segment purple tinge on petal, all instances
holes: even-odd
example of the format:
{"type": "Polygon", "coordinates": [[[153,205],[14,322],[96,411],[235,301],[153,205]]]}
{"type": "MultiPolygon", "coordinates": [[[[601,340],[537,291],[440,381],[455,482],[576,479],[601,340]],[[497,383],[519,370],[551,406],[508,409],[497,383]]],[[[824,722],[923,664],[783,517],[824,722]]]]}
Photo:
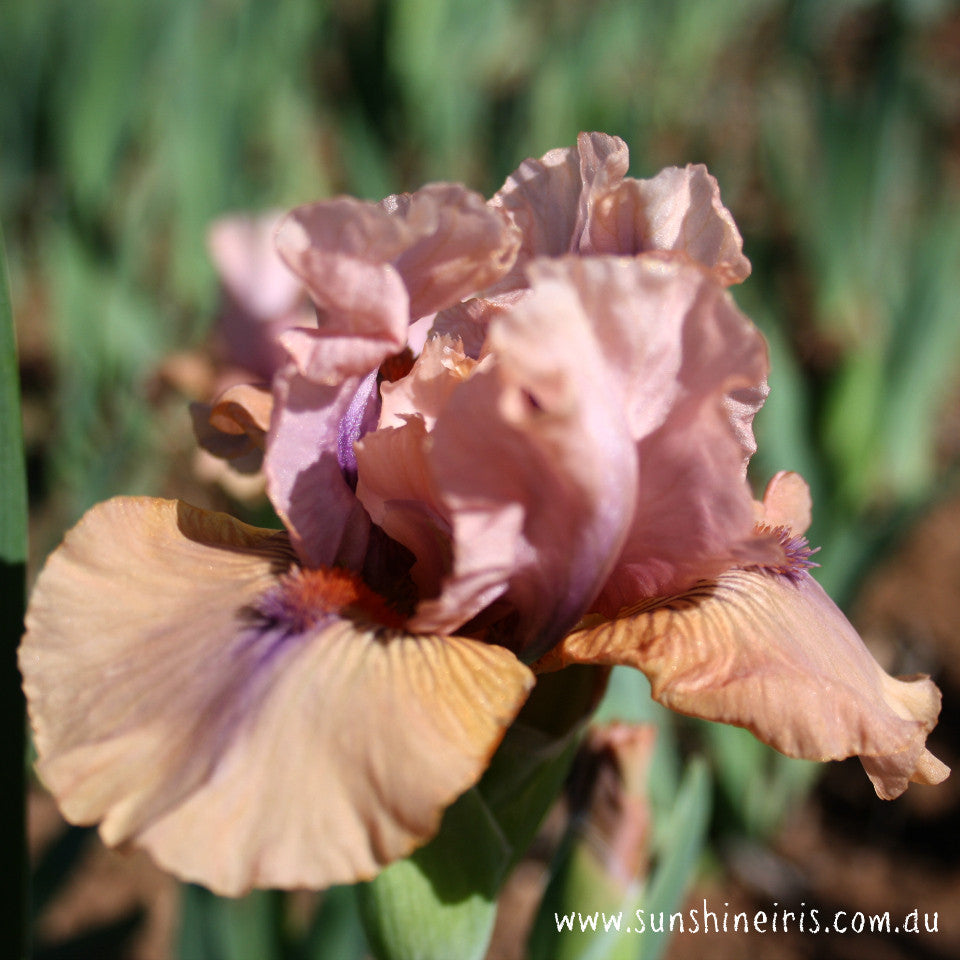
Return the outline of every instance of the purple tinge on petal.
{"type": "Polygon", "coordinates": [[[358,570],[362,564],[369,536],[370,520],[353,492],[356,462],[341,454],[341,439],[363,429],[375,416],[375,377],[351,378],[337,385],[317,384],[302,376],[291,365],[275,378],[273,415],[264,462],[268,496],[289,531],[298,553],[308,566],[326,566],[339,563],[358,570]]]}
{"type": "Polygon", "coordinates": [[[377,387],[377,373],[373,372],[362,380],[339,423],[337,442],[337,453],[338,463],[349,486],[355,490],[357,481],[357,460],[353,445],[368,432],[376,427],[380,412],[380,402],[377,387]]]}
{"type": "Polygon", "coordinates": [[[71,823],[96,824],[108,845],[130,842],[147,850],[164,869],[232,897],[256,887],[315,889],[369,878],[432,837],[447,806],[478,779],[532,686],[531,672],[504,649],[462,638],[412,636],[378,622],[368,590],[345,571],[297,571],[285,536],[169,501],[125,497],[95,507],[68,536],[41,573],[30,607],[20,657],[42,777],[71,823]]]}
{"type": "Polygon", "coordinates": [[[812,547],[804,536],[794,533],[789,526],[770,527],[764,524],[758,524],[756,529],[759,536],[768,535],[779,543],[782,550],[782,556],[756,565],[756,568],[782,576],[794,583],[800,583],[809,570],[820,565],[811,558],[820,551],[820,547],[812,547]]]}

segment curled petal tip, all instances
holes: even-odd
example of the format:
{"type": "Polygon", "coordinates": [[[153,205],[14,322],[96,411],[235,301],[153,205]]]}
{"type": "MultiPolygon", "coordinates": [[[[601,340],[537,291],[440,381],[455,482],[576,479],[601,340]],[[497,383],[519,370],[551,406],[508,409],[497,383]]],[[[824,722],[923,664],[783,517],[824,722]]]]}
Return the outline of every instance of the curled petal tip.
{"type": "Polygon", "coordinates": [[[925,748],[926,737],[937,721],[940,693],[927,677],[896,679],[883,672],[856,632],[809,574],[801,570],[789,576],[765,569],[734,570],[676,597],[647,601],[609,622],[572,632],[537,668],[551,670],[568,663],[626,664],[638,667],[649,677],[654,698],[678,712],[745,727],[761,740],[790,756],[823,761],[859,755],[880,797],[897,797],[911,780],[936,783],[947,771],[925,748]]]}

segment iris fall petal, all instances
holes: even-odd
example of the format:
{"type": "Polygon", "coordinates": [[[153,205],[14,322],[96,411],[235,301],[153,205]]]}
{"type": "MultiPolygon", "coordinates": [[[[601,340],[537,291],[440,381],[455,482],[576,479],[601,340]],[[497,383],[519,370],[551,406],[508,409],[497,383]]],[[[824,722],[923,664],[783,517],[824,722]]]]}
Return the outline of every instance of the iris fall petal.
{"type": "Polygon", "coordinates": [[[859,755],[881,798],[896,798],[912,780],[929,783],[942,781],[949,771],[925,749],[925,739],[938,717],[941,695],[928,677],[892,678],[881,669],[847,620],[810,575],[801,569],[787,575],[756,569],[734,570],[678,596],[643,603],[614,620],[573,632],[539,665],[546,670],[573,663],[627,664],[641,669],[650,679],[653,698],[679,712],[745,727],[763,741],[790,756],[823,761],[859,755]]]}
{"type": "Polygon", "coordinates": [[[100,824],[107,843],[136,842],[177,875],[233,896],[255,886],[316,888],[366,877],[430,839],[447,804],[476,781],[531,687],[532,674],[505,650],[458,637],[411,636],[366,618],[325,608],[306,618],[284,616],[282,574],[294,560],[285,537],[171,501],[127,498],[110,501],[89,512],[52,557],[38,583],[20,656],[43,777],[73,822],[100,824]]]}

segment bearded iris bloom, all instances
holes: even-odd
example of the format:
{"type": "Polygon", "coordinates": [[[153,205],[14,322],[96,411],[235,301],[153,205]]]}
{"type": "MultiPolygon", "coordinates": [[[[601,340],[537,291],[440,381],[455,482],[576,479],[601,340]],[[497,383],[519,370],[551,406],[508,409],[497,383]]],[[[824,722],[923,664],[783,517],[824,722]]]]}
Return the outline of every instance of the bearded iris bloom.
{"type": "Polygon", "coordinates": [[[229,895],[257,887],[321,887],[368,878],[431,839],[447,806],[477,781],[540,674],[574,663],[629,664],[648,674],[654,697],[681,712],[743,726],[788,755],[824,760],[859,755],[880,796],[895,797],[912,781],[939,783],[949,772],[924,746],[939,711],[939,692],[927,678],[890,678],[810,574],[809,495],[796,474],[778,474],[757,503],[745,478],[754,443],[751,421],[767,395],[765,341],[725,290],[750,272],[735,224],[704,167],[666,170],[648,181],[626,178],[627,149],[618,138],[583,133],[575,146],[523,163],[490,202],[456,184],[436,184],[374,204],[342,197],[296,209],[280,224],[276,248],[316,304],[318,323],[288,328],[278,337],[289,359],[250,412],[241,390],[213,408],[222,422],[263,445],[267,491],[285,529],[263,530],[174,501],[121,497],[91,509],[47,562],[35,588],[20,656],[42,776],[71,822],[97,823],[107,844],[137,843],[174,874],[229,895]]]}

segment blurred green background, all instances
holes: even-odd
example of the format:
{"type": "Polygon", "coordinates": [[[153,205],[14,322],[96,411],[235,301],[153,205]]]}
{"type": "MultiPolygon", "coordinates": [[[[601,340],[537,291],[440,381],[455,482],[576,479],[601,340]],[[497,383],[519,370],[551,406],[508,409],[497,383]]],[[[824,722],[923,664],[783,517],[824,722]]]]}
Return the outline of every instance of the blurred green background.
{"type": "MultiPolygon", "coordinates": [[[[414,0],[12,0],[0,6],[0,220],[5,231],[18,340],[32,525],[32,569],[87,507],[117,492],[207,496],[188,475],[192,438],[184,397],[163,387],[157,372],[169,353],[203,345],[218,305],[216,280],[204,246],[207,225],[221,213],[282,207],[342,192],[374,199],[436,179],[459,180],[490,195],[523,159],[573,142],[579,130],[598,129],[624,137],[631,149],[631,175],[652,176],[665,164],[707,163],[740,227],[755,273],[734,295],[769,338],[773,367],[771,398],[758,421],[757,483],[781,468],[800,470],[813,486],[820,580],[843,606],[851,604],[871,567],[930,505],[953,489],[960,442],[957,423],[960,316],[960,5],[942,0],[414,0]]],[[[809,788],[813,767],[778,759],[740,731],[666,721],[662,721],[658,776],[667,810],[687,753],[706,754],[715,809],[712,837],[768,837],[809,788]]],[[[190,900],[188,919],[228,909],[203,903],[190,900]]],[[[203,956],[243,957],[222,944],[203,956]]],[[[275,905],[261,897],[259,910],[274,917],[275,905]]]]}

